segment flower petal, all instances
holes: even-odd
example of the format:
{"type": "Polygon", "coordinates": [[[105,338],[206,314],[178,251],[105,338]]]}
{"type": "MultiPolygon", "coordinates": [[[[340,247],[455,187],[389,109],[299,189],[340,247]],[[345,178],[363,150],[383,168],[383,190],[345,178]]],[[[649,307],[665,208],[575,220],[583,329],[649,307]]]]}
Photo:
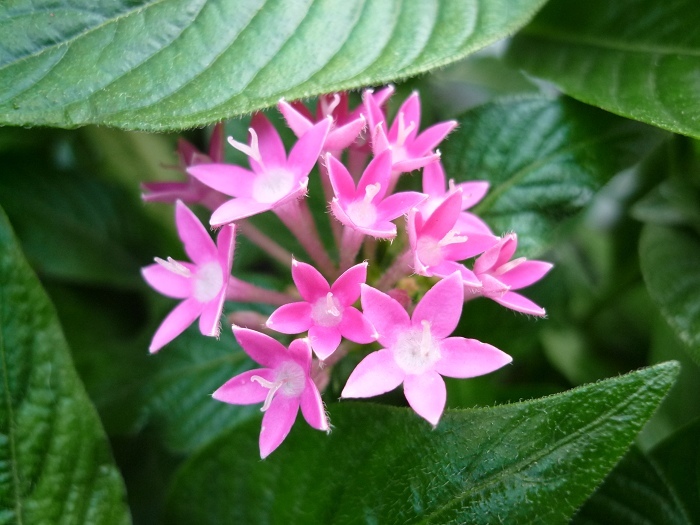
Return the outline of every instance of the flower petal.
{"type": "Polygon", "coordinates": [[[253,183],[257,175],[251,171],[235,165],[220,163],[213,163],[209,164],[200,164],[188,167],[186,172],[207,186],[225,194],[235,197],[250,197],[252,194],[253,183]]]}
{"type": "Polygon", "coordinates": [[[491,299],[505,307],[522,313],[542,317],[546,315],[545,309],[523,296],[515,292],[508,291],[500,297],[495,297],[491,299]]]}
{"type": "Polygon", "coordinates": [[[359,398],[376,396],[391,391],[403,382],[405,374],[397,365],[391,351],[387,349],[384,349],[371,353],[364,358],[352,372],[341,394],[342,398],[359,398]]]}
{"type": "Polygon", "coordinates": [[[308,338],[299,338],[291,342],[287,354],[302,367],[306,375],[309,377],[312,358],[312,351],[309,340],[308,338]]]}
{"type": "Polygon", "coordinates": [[[446,389],[444,381],[440,375],[436,372],[431,370],[419,375],[407,375],[404,381],[404,393],[409,404],[414,411],[433,425],[436,426],[444,410],[446,399],[446,389]]]}
{"type": "Polygon", "coordinates": [[[153,353],[159,350],[178,336],[200,315],[202,309],[200,304],[193,298],[188,298],[173,309],[164,320],[159,327],[154,335],[151,343],[148,350],[153,353]]]}
{"type": "Polygon", "coordinates": [[[418,157],[410,157],[406,159],[395,162],[392,166],[392,171],[403,173],[407,173],[424,167],[432,163],[439,161],[441,157],[439,153],[435,153],[424,156],[418,157]]]}
{"type": "Polygon", "coordinates": [[[443,255],[448,259],[455,261],[464,260],[479,255],[497,243],[499,239],[493,235],[467,234],[467,239],[465,242],[450,244],[443,248],[443,255]]]}
{"type": "Polygon", "coordinates": [[[490,186],[489,182],[485,181],[471,181],[458,184],[456,186],[462,189],[462,210],[470,208],[482,200],[488,191],[490,186]]]}
{"type": "Polygon", "coordinates": [[[388,139],[394,144],[398,138],[400,121],[399,117],[403,112],[403,118],[404,126],[408,127],[411,123],[414,124],[413,128],[406,138],[406,142],[410,143],[416,135],[420,125],[421,113],[420,96],[415,90],[402,104],[398,110],[388,134],[388,139]]]}
{"type": "Polygon", "coordinates": [[[291,398],[278,394],[273,399],[263,418],[261,431],[259,439],[259,445],[261,458],[264,459],[278,447],[282,443],[289,433],[294,423],[298,412],[300,401],[298,397],[291,398]]]}
{"type": "Polygon", "coordinates": [[[417,192],[407,191],[393,194],[382,201],[377,208],[377,221],[391,221],[407,213],[412,208],[417,206],[427,198],[427,195],[417,192]]]}
{"type": "Polygon", "coordinates": [[[264,387],[258,382],[252,380],[252,376],[258,376],[272,383],[275,381],[275,375],[273,370],[265,368],[250,370],[235,376],[229,380],[212,394],[212,398],[226,403],[240,405],[254,404],[264,402],[269,392],[268,388],[264,387]]]}
{"type": "Polygon", "coordinates": [[[287,158],[285,149],[281,139],[276,129],[263,113],[258,112],[253,115],[250,125],[257,133],[259,150],[262,162],[266,169],[275,168],[284,168],[286,164],[287,158]]]}
{"type": "Polygon", "coordinates": [[[319,392],[313,381],[307,377],[305,388],[300,397],[300,402],[302,414],[309,425],[317,430],[328,431],[330,427],[323,403],[319,392]]]}
{"type": "Polygon", "coordinates": [[[496,241],[500,239],[494,235],[490,227],[479,217],[469,212],[462,211],[457,221],[456,226],[457,230],[468,235],[473,234],[490,235],[495,237],[496,241]]]}
{"type": "Polygon", "coordinates": [[[192,292],[192,279],[175,273],[171,271],[159,264],[153,264],[141,269],[141,272],[144,279],[150,286],[163,295],[174,298],[183,299],[190,296],[192,292]]]}
{"type": "Polygon", "coordinates": [[[457,125],[457,121],[446,121],[433,125],[425,130],[410,143],[408,145],[408,149],[413,156],[422,156],[433,150],[457,125]]]}
{"type": "Polygon", "coordinates": [[[361,285],[361,303],[364,314],[376,330],[379,335],[378,340],[384,347],[390,348],[396,340],[397,333],[405,330],[411,326],[411,322],[408,313],[398,302],[382,292],[365,284],[361,285]]]}
{"type": "Polygon", "coordinates": [[[297,288],[300,294],[305,301],[312,303],[323,297],[325,297],[330,290],[330,286],[324,277],[312,266],[306,263],[293,259],[292,264],[292,277],[297,288]]]}
{"type": "Polygon", "coordinates": [[[342,336],[351,341],[361,344],[368,344],[375,341],[377,337],[375,329],[366,317],[354,307],[346,307],[343,313],[343,318],[341,322],[338,326],[340,332],[342,336]]]}
{"type": "Polygon", "coordinates": [[[230,224],[222,227],[217,237],[217,246],[219,261],[224,271],[224,275],[230,274],[233,262],[235,246],[236,228],[234,224],[230,224]]]}
{"type": "Polygon", "coordinates": [[[416,306],[412,318],[413,327],[421,327],[422,321],[427,320],[430,324],[430,330],[434,337],[442,339],[448,336],[455,330],[461,316],[464,297],[463,283],[460,273],[455,273],[440,281],[428,291],[416,306]]]}
{"type": "Polygon", "coordinates": [[[425,221],[420,232],[420,236],[429,236],[439,240],[443,238],[450,230],[454,228],[461,211],[461,191],[454,191],[441,203],[425,221]]]}
{"type": "Polygon", "coordinates": [[[342,274],[338,278],[331,287],[331,291],[333,294],[343,306],[349,306],[359,299],[361,290],[360,285],[366,282],[368,262],[363,262],[351,267],[342,274]]]}
{"type": "Polygon", "coordinates": [[[269,336],[257,331],[233,325],[232,329],[235,337],[239,344],[248,355],[254,360],[265,367],[274,369],[287,358],[287,350],[281,343],[269,336]]]}
{"type": "Polygon", "coordinates": [[[326,327],[314,325],[309,330],[309,337],[313,351],[320,360],[325,360],[337,349],[341,340],[341,336],[338,327],[326,327]]]}
{"type": "Polygon", "coordinates": [[[284,334],[298,334],[306,331],[312,326],[311,311],[311,305],[307,302],[297,302],[284,305],[280,307],[271,314],[266,323],[267,327],[284,334]]]}
{"type": "Polygon", "coordinates": [[[438,161],[427,165],[424,169],[422,178],[423,192],[433,197],[442,197],[446,192],[446,179],[442,163],[438,161]]]}
{"type": "Polygon", "coordinates": [[[199,328],[202,335],[213,337],[218,337],[220,332],[220,319],[223,311],[223,307],[225,299],[225,286],[217,297],[212,300],[202,305],[202,312],[199,321],[199,328]]]}
{"type": "Polygon", "coordinates": [[[330,181],[334,192],[337,199],[345,203],[352,201],[355,197],[355,184],[351,175],[344,165],[329,153],[325,157],[330,181]]]}
{"type": "Polygon", "coordinates": [[[468,339],[461,337],[449,337],[440,342],[441,359],[435,364],[435,371],[444,376],[456,378],[470,378],[490,373],[512,362],[512,357],[493,346],[474,339],[468,339]]]}
{"type": "Polygon", "coordinates": [[[287,123],[297,137],[301,137],[309,130],[313,127],[313,124],[310,113],[303,104],[299,103],[290,104],[283,100],[278,103],[278,109],[285,119],[287,123]]]}
{"type": "Polygon", "coordinates": [[[250,198],[236,198],[228,201],[217,208],[212,215],[210,219],[211,226],[218,227],[238,220],[256,215],[272,209],[275,203],[260,203],[250,198]]]}
{"type": "Polygon", "coordinates": [[[357,187],[356,196],[362,199],[365,195],[367,186],[374,184],[380,184],[379,190],[372,200],[374,202],[378,202],[383,198],[387,191],[391,173],[391,151],[387,150],[374,157],[363,173],[358,183],[357,187]]]}
{"type": "Polygon", "coordinates": [[[184,245],[184,249],[191,261],[200,264],[217,259],[218,252],[214,242],[205,228],[193,212],[181,201],[177,201],[175,215],[178,234],[184,245]]]}
{"type": "Polygon", "coordinates": [[[343,150],[350,146],[357,138],[366,125],[366,122],[364,118],[358,118],[347,123],[330,131],[325,143],[324,149],[334,151],[338,151],[343,150]]]}
{"type": "Polygon", "coordinates": [[[321,152],[331,124],[330,117],[324,119],[316,124],[300,138],[291,150],[287,164],[287,168],[295,174],[297,179],[308,176],[316,163],[321,152]]]}
{"type": "Polygon", "coordinates": [[[519,289],[530,285],[540,280],[554,265],[548,262],[533,260],[526,260],[521,263],[511,270],[499,276],[500,280],[512,289],[519,289]]]}

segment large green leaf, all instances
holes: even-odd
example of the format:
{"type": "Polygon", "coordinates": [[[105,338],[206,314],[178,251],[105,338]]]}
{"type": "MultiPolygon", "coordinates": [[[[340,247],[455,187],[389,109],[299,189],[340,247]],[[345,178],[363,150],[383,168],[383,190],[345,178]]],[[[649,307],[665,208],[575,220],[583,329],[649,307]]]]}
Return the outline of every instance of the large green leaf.
{"type": "Polygon", "coordinates": [[[641,268],[651,297],[659,307],[663,316],[679,337],[688,347],[689,352],[696,362],[700,363],[700,269],[697,264],[700,259],[700,239],[697,234],[684,230],[652,225],[646,225],[643,231],[640,243],[641,268]]]}
{"type": "Polygon", "coordinates": [[[679,366],[671,362],[532,402],[481,409],[448,411],[435,430],[407,409],[360,403],[344,403],[330,407],[335,430],[328,436],[300,424],[275,453],[261,463],[257,449],[257,421],[221,437],[189,461],[178,474],[169,497],[168,523],[376,523],[549,523],[565,523],[619,459],[675,379],[679,366]]]}
{"type": "Polygon", "coordinates": [[[548,5],[531,24],[514,39],[509,50],[509,56],[513,63],[524,68],[530,73],[553,82],[568,95],[618,114],[639,120],[679,133],[700,137],[700,34],[700,11],[696,0],[631,0],[572,2],[568,0],[555,0],[548,5]]]}
{"type": "Polygon", "coordinates": [[[577,513],[572,521],[572,525],[637,525],[641,522],[647,525],[688,525],[692,524],[676,494],[651,461],[634,446],[611,473],[593,495],[577,513]]]}
{"type": "Polygon", "coordinates": [[[443,157],[447,174],[458,181],[484,179],[492,184],[486,197],[474,210],[494,228],[497,234],[514,231],[520,234],[519,247],[524,255],[536,254],[554,240],[553,234],[565,219],[569,218],[589,203],[594,193],[618,171],[638,161],[662,136],[657,130],[584,105],[567,98],[552,99],[539,97],[527,97],[490,103],[466,113],[458,119],[460,126],[443,145],[443,157]]]}
{"type": "Polygon", "coordinates": [[[386,82],[420,73],[456,60],[519,29],[544,4],[544,0],[445,0],[403,1],[291,0],[272,2],[261,0],[104,0],[97,2],[82,0],[20,0],[0,8],[0,123],[68,127],[97,123],[133,129],[180,129],[209,123],[276,103],[282,96],[291,99],[386,82]]]}
{"type": "Polygon", "coordinates": [[[20,251],[4,213],[0,211],[0,361],[2,391],[0,410],[0,523],[32,523],[71,524],[82,523],[121,524],[130,522],[126,507],[123,483],[111,457],[107,441],[97,416],[77,376],[52,306],[20,251]]]}

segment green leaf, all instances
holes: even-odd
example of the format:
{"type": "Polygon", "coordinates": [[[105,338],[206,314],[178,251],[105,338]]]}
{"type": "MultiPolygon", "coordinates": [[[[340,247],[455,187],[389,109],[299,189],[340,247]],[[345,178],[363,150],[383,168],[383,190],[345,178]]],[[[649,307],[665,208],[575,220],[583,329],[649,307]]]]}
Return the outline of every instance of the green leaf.
{"type": "Polygon", "coordinates": [[[596,0],[585,2],[554,0],[512,42],[508,54],[510,61],[532,74],[551,81],[568,95],[615,113],[683,134],[700,138],[700,35],[700,12],[696,0],[666,0],[662,7],[657,0],[596,0]]]}
{"type": "Polygon", "coordinates": [[[648,525],[687,525],[691,524],[676,494],[651,461],[634,446],[610,474],[602,485],[578,512],[572,521],[572,525],[606,525],[612,523],[619,525],[637,525],[641,523],[648,525]]]}
{"type": "Polygon", "coordinates": [[[280,448],[264,461],[259,460],[257,438],[259,423],[253,422],[218,439],[186,463],[175,479],[168,501],[168,523],[327,523],[495,523],[564,523],[614,466],[667,391],[678,372],[678,365],[672,362],[535,401],[492,408],[448,411],[435,430],[409,410],[365,403],[343,403],[331,407],[334,430],[328,437],[300,422],[280,448]]]}
{"type": "Polygon", "coordinates": [[[650,294],[655,303],[659,306],[661,313],[680,339],[687,345],[689,352],[696,362],[700,364],[700,270],[697,263],[700,259],[700,238],[689,231],[647,224],[643,230],[640,242],[640,259],[642,272],[650,294]]]}
{"type": "Polygon", "coordinates": [[[588,204],[596,191],[616,173],[640,160],[663,136],[653,128],[623,119],[566,98],[554,99],[533,97],[494,102],[465,113],[459,120],[459,127],[444,144],[443,157],[447,176],[458,180],[488,180],[492,187],[485,199],[473,210],[489,223],[497,234],[515,230],[519,235],[519,249],[526,257],[539,253],[554,240],[554,234],[564,220],[571,217],[588,204]]]}
{"type": "Polygon", "coordinates": [[[53,308],[19,249],[4,213],[0,210],[0,361],[2,389],[2,401],[0,411],[0,523],[36,523],[69,524],[82,523],[123,524],[130,522],[123,483],[115,466],[100,422],[77,376],[53,308]]]}
{"type": "Polygon", "coordinates": [[[318,0],[267,2],[260,0],[104,0],[98,3],[81,1],[18,0],[0,11],[0,124],[44,125],[71,127],[92,123],[147,130],[181,129],[205,124],[272,105],[282,97],[292,99],[397,80],[445,65],[516,31],[530,19],[546,0],[427,0],[413,3],[399,0],[368,1],[318,0]]]}
{"type": "Polygon", "coordinates": [[[700,433],[700,419],[680,430],[666,440],[652,451],[651,456],[654,461],[676,492],[684,505],[694,523],[700,523],[700,449],[698,445],[698,437],[700,433]]]}

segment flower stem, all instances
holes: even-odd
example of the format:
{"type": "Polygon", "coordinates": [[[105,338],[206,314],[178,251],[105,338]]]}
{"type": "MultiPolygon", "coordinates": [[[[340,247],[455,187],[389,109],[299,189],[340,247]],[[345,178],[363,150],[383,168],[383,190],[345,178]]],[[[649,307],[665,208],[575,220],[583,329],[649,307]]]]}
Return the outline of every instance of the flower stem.
{"type": "Polygon", "coordinates": [[[351,228],[344,226],[340,252],[340,272],[344,271],[354,265],[356,257],[360,250],[365,234],[351,228]]]}
{"type": "Polygon", "coordinates": [[[257,228],[247,220],[242,220],[237,223],[239,231],[244,235],[254,244],[287,267],[291,266],[292,254],[271,238],[257,228]]]}
{"type": "MultiPolygon", "coordinates": [[[[323,162],[319,162],[320,175],[325,198],[327,203],[330,203],[335,195],[331,183],[327,165],[323,162]]],[[[330,217],[330,223],[336,247],[337,247],[340,254],[342,235],[342,224],[338,221],[334,220],[334,218],[330,217]]],[[[342,152],[330,152],[332,156],[339,155],[342,152]]]]}
{"type": "Polygon", "coordinates": [[[238,302],[244,302],[265,303],[275,306],[279,306],[293,302],[298,300],[287,294],[266,289],[238,279],[232,276],[230,276],[226,292],[226,299],[238,302]]]}
{"type": "Polygon", "coordinates": [[[376,288],[383,291],[389,290],[391,288],[403,277],[410,275],[414,271],[410,265],[412,254],[410,250],[408,250],[397,257],[391,265],[387,269],[376,284],[376,288]]]}

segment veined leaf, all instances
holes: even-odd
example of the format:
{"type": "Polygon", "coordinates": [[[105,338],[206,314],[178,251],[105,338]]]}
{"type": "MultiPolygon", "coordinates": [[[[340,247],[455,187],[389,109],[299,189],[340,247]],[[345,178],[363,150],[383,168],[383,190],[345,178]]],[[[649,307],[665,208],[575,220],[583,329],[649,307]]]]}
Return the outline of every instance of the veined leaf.
{"type": "Polygon", "coordinates": [[[124,524],[130,521],[126,506],[123,482],[112,460],[107,441],[97,415],[77,376],[52,306],[20,251],[4,213],[0,211],[0,365],[3,400],[0,404],[0,523],[35,523],[68,524],[83,523],[124,524]]]}
{"type": "Polygon", "coordinates": [[[82,0],[20,0],[0,8],[0,124],[73,127],[91,123],[146,130],[180,129],[201,125],[269,106],[283,97],[291,99],[388,82],[445,65],[518,30],[544,4],[546,0],[443,0],[401,1],[292,0],[269,2],[262,0],[106,0],[98,2],[82,0]]]}
{"type": "Polygon", "coordinates": [[[652,225],[646,225],[643,231],[640,242],[640,259],[642,272],[652,299],[659,307],[663,316],[679,337],[688,347],[689,352],[696,362],[700,364],[700,270],[697,265],[700,258],[700,238],[691,231],[652,225]]]}
{"type": "Polygon", "coordinates": [[[177,476],[169,498],[168,523],[350,523],[495,523],[565,523],[617,462],[670,387],[679,368],[671,362],[539,400],[485,409],[448,411],[435,430],[409,410],[365,403],[342,403],[330,407],[335,430],[328,436],[301,424],[293,430],[284,445],[264,461],[259,461],[257,439],[259,422],[253,422],[216,440],[185,464],[177,476]]]}
{"type": "Polygon", "coordinates": [[[554,240],[554,233],[564,220],[571,217],[589,203],[595,192],[617,172],[639,161],[664,136],[657,130],[607,113],[566,98],[554,99],[538,97],[528,97],[490,103],[466,113],[458,119],[460,126],[443,145],[443,157],[447,176],[458,181],[483,179],[491,183],[490,191],[474,210],[489,223],[497,234],[514,231],[519,234],[519,253],[529,256],[539,253],[554,240]]]}
{"type": "Polygon", "coordinates": [[[513,63],[534,75],[551,81],[568,95],[615,113],[683,134],[700,138],[700,31],[700,11],[696,0],[665,0],[662,4],[655,0],[630,0],[573,2],[565,0],[554,0],[513,41],[509,49],[509,57],[513,63]]]}

